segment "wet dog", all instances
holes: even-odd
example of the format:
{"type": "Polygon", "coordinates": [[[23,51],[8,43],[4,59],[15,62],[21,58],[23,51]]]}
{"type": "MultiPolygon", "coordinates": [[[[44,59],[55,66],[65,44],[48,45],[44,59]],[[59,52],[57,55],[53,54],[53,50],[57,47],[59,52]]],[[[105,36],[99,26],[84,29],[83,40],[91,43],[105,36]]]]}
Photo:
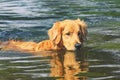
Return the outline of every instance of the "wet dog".
{"type": "Polygon", "coordinates": [[[82,47],[83,42],[86,38],[87,32],[87,26],[85,22],[82,20],[78,19],[76,20],[66,20],[55,22],[52,28],[48,30],[49,40],[45,40],[38,43],[34,42],[29,42],[19,41],[11,40],[6,43],[6,45],[4,42],[0,42],[2,43],[0,44],[5,46],[1,48],[4,50],[12,50],[27,51],[36,52],[50,50],[61,50],[59,49],[73,50],[73,51],[77,49],[80,49],[81,45],[82,47]]]}

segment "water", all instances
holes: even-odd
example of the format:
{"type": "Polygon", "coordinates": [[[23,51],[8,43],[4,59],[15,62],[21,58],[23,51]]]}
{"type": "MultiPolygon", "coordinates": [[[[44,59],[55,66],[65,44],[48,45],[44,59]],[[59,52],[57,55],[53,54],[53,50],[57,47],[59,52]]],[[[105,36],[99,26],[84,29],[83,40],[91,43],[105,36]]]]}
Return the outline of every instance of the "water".
{"type": "Polygon", "coordinates": [[[33,41],[38,42],[48,38],[47,34],[47,30],[52,27],[53,23],[60,20],[69,19],[75,19],[79,18],[84,19],[86,23],[87,21],[88,27],[88,36],[83,49],[81,51],[73,52],[63,52],[65,51],[57,52],[42,52],[39,54],[34,54],[26,53],[11,51],[0,51],[0,80],[118,80],[120,79],[119,74],[120,76],[120,1],[118,0],[68,0],[64,0],[60,1],[56,0],[6,0],[0,0],[0,40],[2,41],[6,41],[12,39],[22,40],[29,41],[33,41]]]}

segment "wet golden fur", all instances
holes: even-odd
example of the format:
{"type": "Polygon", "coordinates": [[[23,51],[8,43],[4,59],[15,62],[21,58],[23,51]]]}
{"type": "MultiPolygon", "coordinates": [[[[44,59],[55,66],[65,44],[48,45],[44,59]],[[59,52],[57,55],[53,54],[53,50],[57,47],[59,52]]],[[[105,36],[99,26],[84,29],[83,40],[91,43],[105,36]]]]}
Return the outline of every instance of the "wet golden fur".
{"type": "MultiPolygon", "coordinates": [[[[69,20],[59,21],[55,23],[54,24],[52,28],[48,30],[49,40],[45,40],[41,42],[37,43],[35,42],[31,42],[17,41],[13,40],[9,41],[5,44],[3,49],[6,50],[4,49],[12,50],[27,51],[36,52],[48,50],[57,50],[62,49],[71,50],[75,50],[75,44],[78,43],[82,44],[85,38],[86,38],[87,32],[87,26],[85,22],[79,19],[75,20],[69,20]]],[[[1,44],[3,45],[3,41],[1,44]]]]}

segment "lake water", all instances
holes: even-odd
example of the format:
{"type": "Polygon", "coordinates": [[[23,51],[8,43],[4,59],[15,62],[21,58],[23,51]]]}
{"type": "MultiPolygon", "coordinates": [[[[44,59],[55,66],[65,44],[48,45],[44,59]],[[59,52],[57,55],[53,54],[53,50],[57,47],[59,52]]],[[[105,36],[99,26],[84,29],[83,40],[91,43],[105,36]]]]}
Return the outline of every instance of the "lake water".
{"type": "Polygon", "coordinates": [[[22,40],[29,41],[33,41],[38,42],[48,38],[47,34],[47,30],[52,27],[53,23],[60,20],[69,19],[75,19],[80,18],[84,20],[88,25],[88,32],[87,41],[85,41],[84,48],[79,51],[73,52],[66,51],[56,52],[43,52],[39,54],[34,54],[26,53],[11,51],[0,51],[0,80],[120,80],[120,0],[0,0],[0,41],[6,41],[12,39],[22,40]]]}

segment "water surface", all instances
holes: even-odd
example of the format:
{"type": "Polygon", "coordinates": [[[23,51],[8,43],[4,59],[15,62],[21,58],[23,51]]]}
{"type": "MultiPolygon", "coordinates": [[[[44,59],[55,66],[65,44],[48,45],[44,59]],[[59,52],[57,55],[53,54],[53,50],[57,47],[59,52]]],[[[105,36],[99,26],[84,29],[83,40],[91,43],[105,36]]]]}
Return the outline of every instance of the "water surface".
{"type": "Polygon", "coordinates": [[[74,0],[76,1],[70,0],[64,0],[60,1],[56,0],[18,0],[20,1],[14,0],[0,0],[0,41],[6,41],[12,39],[22,40],[29,41],[33,41],[38,42],[48,38],[47,34],[47,30],[51,28],[54,22],[61,20],[68,19],[75,19],[80,18],[84,20],[88,25],[88,35],[87,40],[84,45],[84,47],[81,51],[71,52],[67,51],[67,52],[62,51],[60,52],[46,52],[38,54],[34,54],[26,53],[11,51],[0,51],[0,80],[71,80],[118,80],[120,79],[119,74],[120,76],[120,1],[118,0],[74,0]]]}

